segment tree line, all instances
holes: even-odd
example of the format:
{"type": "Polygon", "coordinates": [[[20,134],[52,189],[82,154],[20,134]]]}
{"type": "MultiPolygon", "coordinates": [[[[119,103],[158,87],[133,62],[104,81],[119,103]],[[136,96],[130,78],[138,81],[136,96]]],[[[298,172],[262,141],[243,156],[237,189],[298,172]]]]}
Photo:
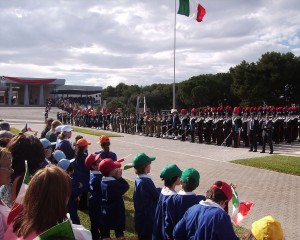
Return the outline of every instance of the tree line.
{"type": "MultiPolygon", "coordinates": [[[[189,79],[176,84],[176,107],[189,109],[193,107],[214,106],[259,106],[263,105],[284,106],[300,103],[300,58],[291,53],[266,52],[257,62],[248,63],[244,60],[238,65],[229,69],[228,73],[206,74],[192,77],[189,79]]],[[[146,97],[147,107],[154,112],[166,109],[172,109],[172,104],[173,84],[153,84],[149,86],[128,85],[121,83],[115,87],[109,86],[102,91],[102,99],[107,99],[107,107],[111,109],[121,108],[125,111],[131,112],[135,112],[137,97],[139,96],[146,97]]]]}

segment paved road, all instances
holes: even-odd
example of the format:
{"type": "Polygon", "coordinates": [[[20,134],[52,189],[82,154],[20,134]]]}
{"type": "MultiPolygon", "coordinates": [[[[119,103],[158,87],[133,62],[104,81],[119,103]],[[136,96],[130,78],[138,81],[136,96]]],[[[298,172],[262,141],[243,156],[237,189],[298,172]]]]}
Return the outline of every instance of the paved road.
{"type": "MultiPolygon", "coordinates": [[[[278,219],[282,224],[285,231],[286,239],[300,239],[300,177],[291,175],[285,174],[233,164],[229,160],[262,156],[264,154],[249,152],[244,148],[238,149],[208,145],[154,138],[122,134],[121,138],[111,138],[111,144],[112,150],[116,152],[119,158],[131,155],[127,158],[125,163],[131,161],[133,156],[139,152],[144,152],[151,156],[156,156],[157,158],[152,165],[151,174],[153,179],[157,186],[162,186],[162,182],[159,178],[159,172],[166,165],[172,163],[176,163],[180,168],[193,167],[199,170],[201,175],[200,187],[195,192],[205,195],[206,191],[215,180],[223,180],[228,182],[232,182],[238,185],[237,191],[243,199],[255,202],[255,205],[248,218],[243,221],[242,226],[250,228],[252,222],[267,215],[271,215],[278,219]]],[[[41,131],[44,125],[43,120],[43,108],[0,108],[0,119],[2,118],[10,121],[12,125],[20,129],[26,121],[31,128],[41,131]]],[[[275,153],[286,153],[290,155],[300,156],[300,144],[296,143],[291,145],[283,145],[275,146],[275,153]]],[[[93,143],[88,150],[92,152],[100,148],[97,143],[98,137],[81,134],[93,143]]],[[[126,170],[123,174],[126,179],[134,180],[135,176],[132,170],[126,170]]],[[[57,110],[52,110],[51,113],[54,117],[57,110]]],[[[78,134],[74,132],[72,139],[78,134]]]]}

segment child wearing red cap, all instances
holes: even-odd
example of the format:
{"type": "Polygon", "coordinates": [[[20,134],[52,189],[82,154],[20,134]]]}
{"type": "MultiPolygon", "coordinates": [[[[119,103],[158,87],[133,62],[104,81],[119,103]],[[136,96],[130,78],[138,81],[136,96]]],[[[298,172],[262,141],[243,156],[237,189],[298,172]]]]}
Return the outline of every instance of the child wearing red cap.
{"type": "Polygon", "coordinates": [[[98,166],[101,160],[100,155],[93,154],[89,154],[85,160],[85,164],[87,169],[90,170],[90,190],[89,205],[88,205],[91,224],[91,226],[90,230],[92,235],[92,239],[94,240],[98,240],[100,237],[102,229],[101,207],[102,195],[101,187],[102,175],[100,171],[98,170],[98,166]]]}
{"type": "Polygon", "coordinates": [[[110,238],[110,230],[114,230],[117,238],[124,236],[125,226],[125,207],[124,203],[123,196],[129,189],[129,185],[126,180],[122,178],[122,170],[120,169],[121,165],[118,161],[114,162],[111,158],[106,158],[101,161],[98,168],[102,172],[103,176],[101,184],[102,194],[102,203],[101,211],[103,219],[103,223],[102,238],[110,238]]]}
{"type": "Polygon", "coordinates": [[[110,141],[109,137],[105,135],[101,135],[99,138],[98,145],[99,143],[102,149],[99,151],[95,152],[95,154],[100,154],[101,159],[110,158],[114,161],[117,161],[117,156],[114,152],[110,151],[110,141]]]}
{"type": "Polygon", "coordinates": [[[166,200],[171,196],[175,194],[176,194],[175,187],[180,184],[180,179],[182,172],[176,164],[171,164],[169,165],[168,165],[161,171],[160,176],[161,179],[164,180],[164,186],[160,194],[159,199],[156,210],[154,227],[153,228],[152,239],[158,240],[162,239],[166,239],[165,228],[165,222],[166,200]]]}
{"type": "Polygon", "coordinates": [[[232,240],[238,239],[234,232],[230,217],[225,210],[228,206],[228,202],[232,199],[232,191],[230,186],[226,182],[216,181],[207,192],[206,197],[207,199],[192,207],[188,209],[181,220],[177,224],[174,229],[173,233],[174,239],[178,240],[179,239],[185,240],[186,239],[225,240],[229,239],[232,240]]]}
{"type": "Polygon", "coordinates": [[[205,197],[201,195],[196,195],[193,191],[199,186],[200,178],[200,174],[196,169],[192,168],[187,168],[183,170],[180,181],[182,188],[178,193],[169,197],[166,201],[166,210],[165,227],[166,239],[173,239],[173,230],[175,226],[183,216],[187,210],[189,208],[199,203],[200,201],[205,200],[205,197]]]}
{"type": "Polygon", "coordinates": [[[135,171],[137,175],[135,181],[134,192],[133,197],[135,212],[134,218],[135,224],[135,231],[137,232],[139,240],[151,240],[152,238],[153,226],[155,222],[155,212],[159,196],[160,190],[156,188],[151,178],[148,174],[150,173],[151,166],[151,162],[157,158],[148,156],[144,153],[140,153],[135,156],[133,160],[133,164],[135,171]]]}

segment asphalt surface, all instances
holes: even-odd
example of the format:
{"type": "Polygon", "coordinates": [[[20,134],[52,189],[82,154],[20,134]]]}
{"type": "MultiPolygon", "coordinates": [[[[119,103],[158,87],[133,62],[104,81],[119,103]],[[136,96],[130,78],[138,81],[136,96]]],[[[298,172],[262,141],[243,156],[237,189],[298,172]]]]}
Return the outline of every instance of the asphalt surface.
{"type": "MultiPolygon", "coordinates": [[[[111,150],[115,152],[119,158],[126,157],[125,164],[131,162],[134,155],[140,152],[144,152],[150,156],[155,156],[156,160],[151,164],[151,175],[154,181],[157,186],[162,186],[163,184],[159,177],[160,170],[168,164],[175,163],[182,169],[189,167],[195,167],[201,174],[200,185],[195,192],[204,195],[214,181],[221,180],[231,183],[237,184],[237,191],[241,199],[251,201],[255,203],[254,207],[250,212],[247,218],[240,225],[249,229],[252,222],[267,215],[271,215],[280,221],[284,229],[286,239],[300,239],[300,177],[261,169],[234,164],[229,162],[232,160],[265,156],[269,154],[263,154],[250,152],[245,148],[235,148],[193,143],[135,135],[119,134],[123,137],[117,137],[111,138],[111,150]]],[[[39,131],[38,137],[44,126],[44,108],[32,107],[0,107],[0,118],[10,122],[11,126],[20,129],[24,127],[26,123],[33,129],[39,131]]],[[[286,155],[299,156],[300,162],[300,143],[297,142],[289,145],[284,144],[274,145],[274,153],[286,155]]],[[[100,147],[97,143],[98,137],[79,133],[93,143],[89,148],[90,153],[100,149],[100,147]]],[[[125,179],[135,180],[134,170],[130,169],[122,172],[125,179]]],[[[59,109],[53,108],[50,113],[50,117],[55,117],[59,109]]],[[[72,142],[78,133],[74,132],[71,138],[72,142]]]]}

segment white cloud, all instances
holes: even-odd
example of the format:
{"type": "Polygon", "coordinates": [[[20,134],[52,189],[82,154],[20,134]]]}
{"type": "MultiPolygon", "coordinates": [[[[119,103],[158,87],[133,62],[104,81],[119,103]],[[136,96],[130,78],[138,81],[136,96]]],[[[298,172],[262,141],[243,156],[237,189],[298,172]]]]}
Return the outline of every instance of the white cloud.
{"type": "MultiPolygon", "coordinates": [[[[121,82],[128,84],[148,85],[154,83],[173,83],[174,1],[146,0],[133,1],[129,0],[100,1],[96,0],[86,1],[68,1],[60,0],[56,1],[14,0],[15,1],[0,1],[0,75],[32,77],[40,77],[65,78],[68,84],[106,86],[110,85],[114,86],[121,82]]],[[[224,1],[218,0],[214,1],[204,0],[200,2],[208,11],[202,23],[198,23],[192,19],[181,15],[176,15],[177,20],[176,31],[176,81],[181,81],[200,74],[225,72],[243,60],[254,62],[258,60],[262,54],[268,51],[286,52],[291,51],[298,57],[300,53],[300,17],[299,13],[300,7],[298,0],[274,1],[268,0],[264,1],[254,0],[248,2],[235,0],[224,1]]]]}

